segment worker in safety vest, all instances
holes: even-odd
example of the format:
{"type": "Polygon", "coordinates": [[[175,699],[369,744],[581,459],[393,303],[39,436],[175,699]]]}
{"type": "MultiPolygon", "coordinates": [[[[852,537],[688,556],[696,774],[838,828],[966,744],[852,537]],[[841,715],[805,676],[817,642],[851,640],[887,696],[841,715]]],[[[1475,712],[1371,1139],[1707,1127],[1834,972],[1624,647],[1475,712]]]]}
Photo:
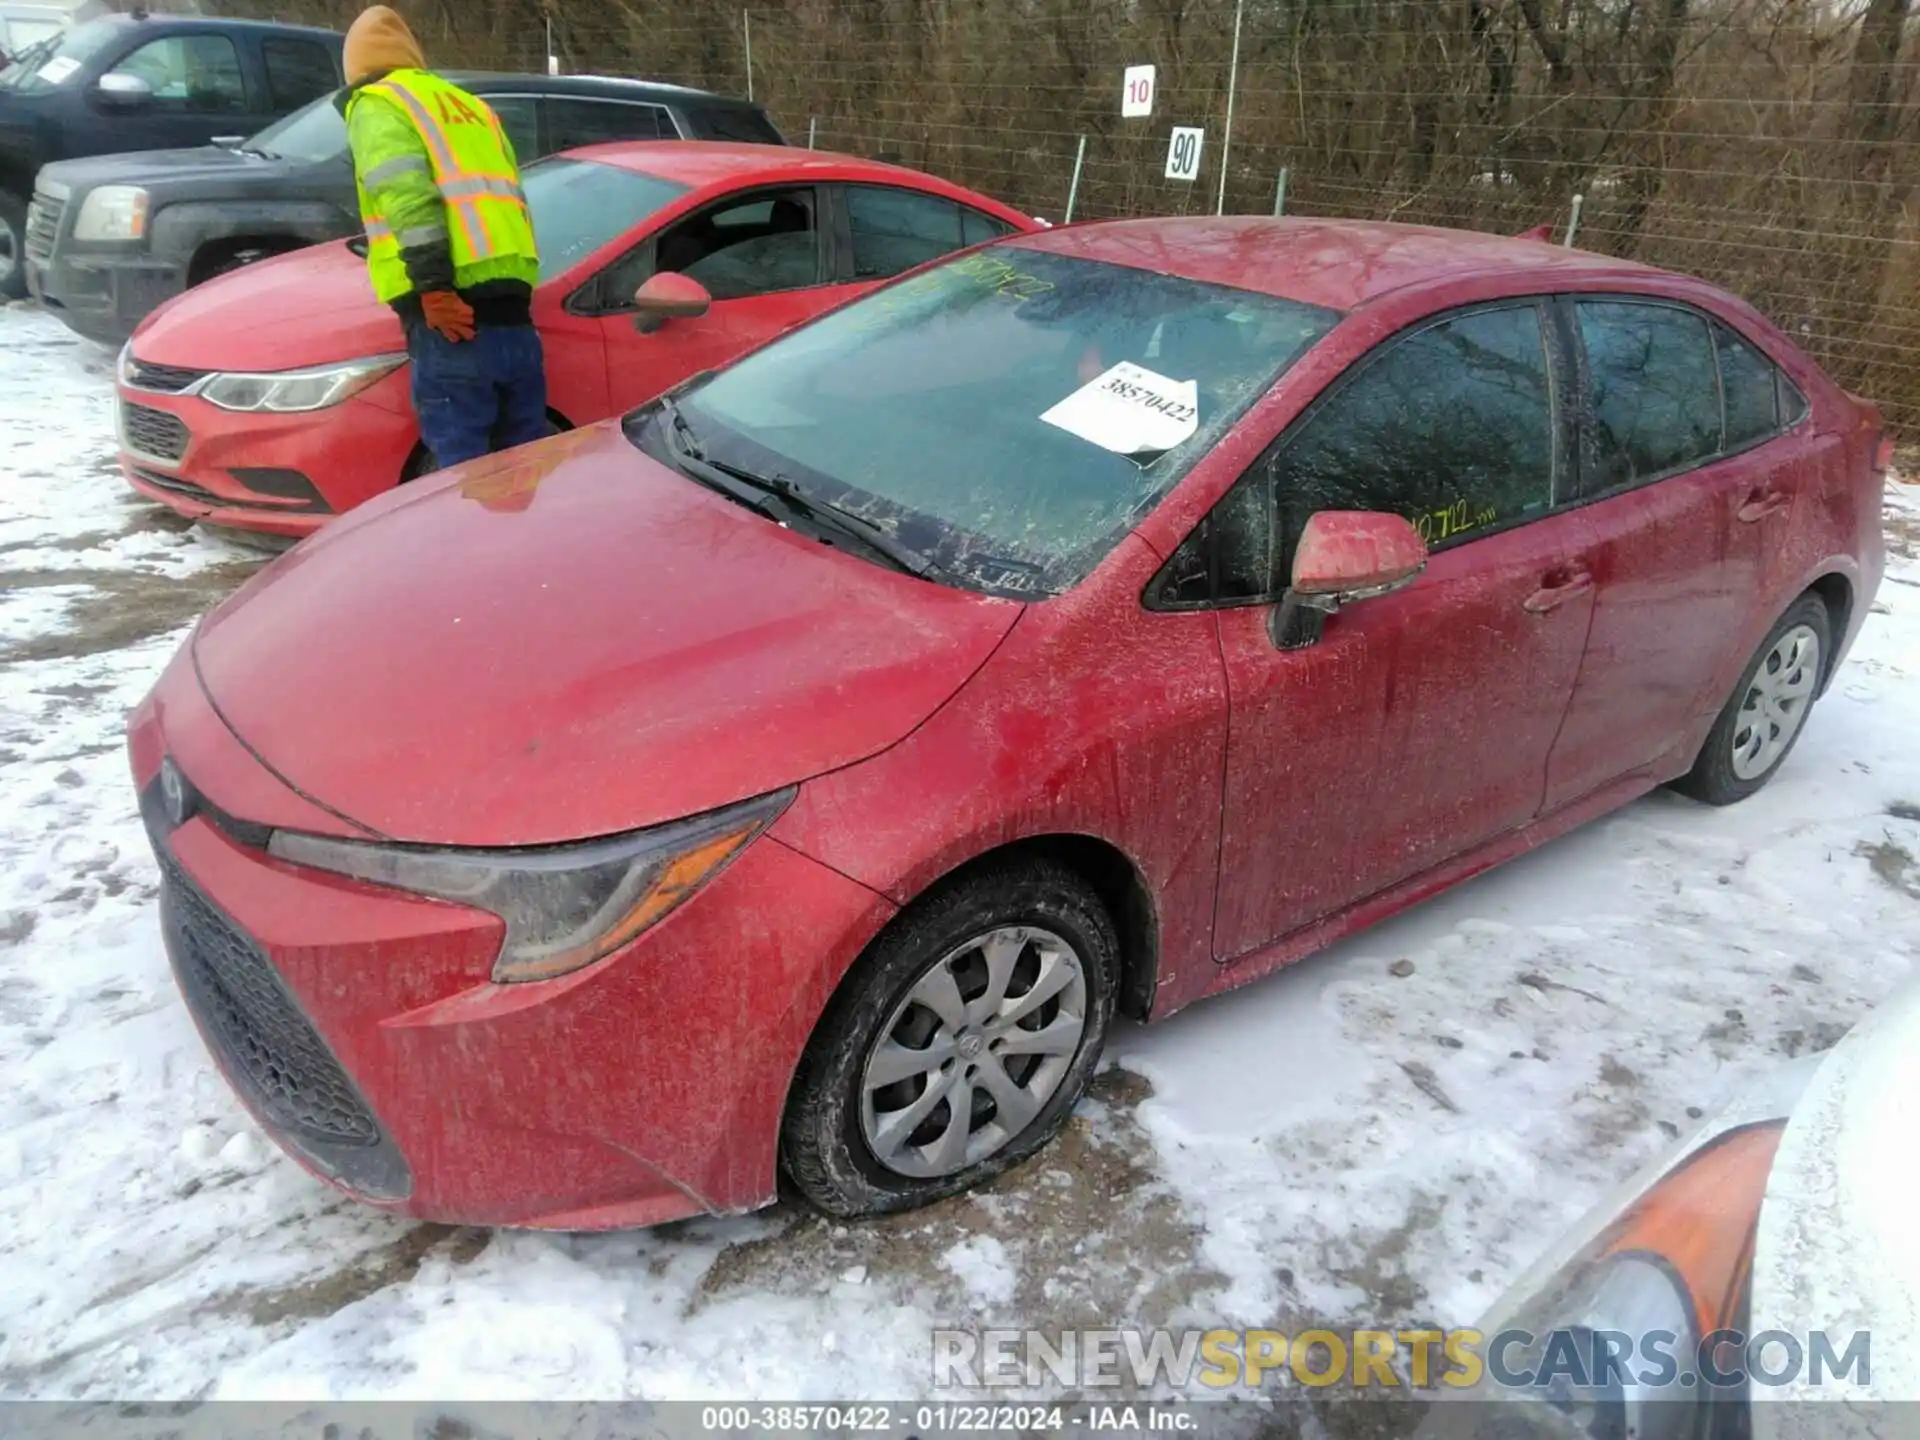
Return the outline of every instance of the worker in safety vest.
{"type": "Polygon", "coordinates": [[[496,115],[483,101],[427,70],[422,49],[403,19],[391,9],[377,4],[358,15],[345,38],[344,65],[349,87],[344,104],[374,295],[400,314],[412,363],[412,395],[424,443],[440,468],[549,435],[541,344],[531,321],[531,300],[539,269],[533,229],[514,151],[496,115]]]}

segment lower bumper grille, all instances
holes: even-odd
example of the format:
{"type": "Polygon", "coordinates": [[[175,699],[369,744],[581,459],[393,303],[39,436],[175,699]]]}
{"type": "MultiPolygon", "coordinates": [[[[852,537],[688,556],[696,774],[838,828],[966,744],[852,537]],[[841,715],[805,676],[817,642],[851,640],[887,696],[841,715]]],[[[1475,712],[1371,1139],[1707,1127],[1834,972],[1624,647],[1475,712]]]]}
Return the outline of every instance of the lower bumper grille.
{"type": "Polygon", "coordinates": [[[181,992],[230,1079],[280,1141],[344,1185],[376,1198],[402,1198],[412,1189],[408,1167],[325,1042],[311,1024],[263,951],[205,896],[171,856],[155,784],[141,804],[162,874],[160,905],[163,934],[181,992]]]}
{"type": "Polygon", "coordinates": [[[177,463],[185,456],[191,434],[185,423],[169,412],[123,400],[120,407],[122,439],[129,451],[166,463],[177,463]]]}
{"type": "Polygon", "coordinates": [[[185,498],[213,505],[223,505],[231,503],[207,489],[187,480],[142,467],[135,466],[132,473],[142,483],[185,498]]]}

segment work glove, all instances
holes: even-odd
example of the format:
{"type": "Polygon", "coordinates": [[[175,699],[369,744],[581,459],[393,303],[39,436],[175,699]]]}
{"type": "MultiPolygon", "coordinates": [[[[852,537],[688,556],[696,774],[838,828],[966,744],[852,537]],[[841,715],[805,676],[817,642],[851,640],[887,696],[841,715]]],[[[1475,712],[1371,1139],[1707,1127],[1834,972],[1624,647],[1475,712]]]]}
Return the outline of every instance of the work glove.
{"type": "Polygon", "coordinates": [[[456,343],[471,340],[475,337],[474,311],[456,292],[425,292],[420,298],[425,320],[429,327],[449,342],[456,343]]]}

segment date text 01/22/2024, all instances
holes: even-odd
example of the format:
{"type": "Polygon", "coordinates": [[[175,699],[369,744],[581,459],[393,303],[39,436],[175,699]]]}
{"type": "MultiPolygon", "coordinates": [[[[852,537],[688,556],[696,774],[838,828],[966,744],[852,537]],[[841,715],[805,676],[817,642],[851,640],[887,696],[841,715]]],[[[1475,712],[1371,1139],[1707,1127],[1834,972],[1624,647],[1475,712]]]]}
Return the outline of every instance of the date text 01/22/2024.
{"type": "Polygon", "coordinates": [[[709,1433],[818,1433],[892,1435],[915,1437],[988,1433],[1107,1433],[1140,1432],[1187,1433],[1199,1429],[1200,1418],[1188,1407],[1169,1405],[1111,1404],[1073,1406],[1037,1405],[950,1404],[913,1406],[796,1404],[717,1406],[702,1407],[700,1430],[709,1433]]]}

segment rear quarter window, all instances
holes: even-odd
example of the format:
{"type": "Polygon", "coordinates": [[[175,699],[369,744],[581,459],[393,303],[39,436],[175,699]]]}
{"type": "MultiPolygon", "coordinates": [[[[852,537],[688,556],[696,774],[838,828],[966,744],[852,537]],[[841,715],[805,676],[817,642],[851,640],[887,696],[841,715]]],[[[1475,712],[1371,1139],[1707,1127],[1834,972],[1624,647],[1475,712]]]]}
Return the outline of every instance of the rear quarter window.
{"type": "Polygon", "coordinates": [[[703,110],[692,111],[688,117],[697,138],[748,143],[785,144],[784,138],[763,113],[757,111],[729,109],[703,110]]]}

